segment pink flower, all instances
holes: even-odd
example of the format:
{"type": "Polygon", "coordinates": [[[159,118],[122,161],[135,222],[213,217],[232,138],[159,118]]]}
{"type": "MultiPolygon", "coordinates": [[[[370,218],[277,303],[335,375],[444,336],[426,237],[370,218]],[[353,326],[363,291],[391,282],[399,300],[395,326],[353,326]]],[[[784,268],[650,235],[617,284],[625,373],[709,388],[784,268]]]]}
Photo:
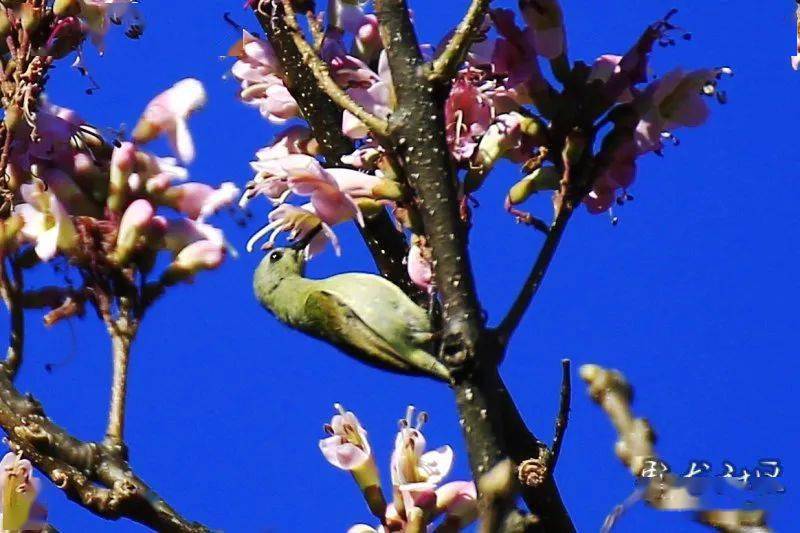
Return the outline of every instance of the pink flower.
{"type": "Polygon", "coordinates": [[[210,270],[218,268],[224,260],[226,248],[217,243],[209,240],[201,240],[192,243],[187,246],[178,253],[173,262],[168,268],[166,276],[181,279],[192,276],[202,270],[210,270]]]}
{"type": "Polygon", "coordinates": [[[393,485],[401,488],[406,485],[420,483],[438,484],[450,471],[453,461],[453,450],[448,446],[443,446],[435,450],[425,452],[426,441],[420,430],[427,419],[427,414],[423,412],[418,415],[415,426],[411,426],[415,411],[414,406],[409,406],[405,419],[400,421],[401,426],[395,440],[395,445],[391,460],[391,476],[393,485]]]}
{"type": "Polygon", "coordinates": [[[590,213],[597,214],[607,211],[613,204],[616,199],[618,189],[626,190],[634,181],[636,172],[636,159],[639,155],[635,141],[631,139],[621,143],[611,154],[611,160],[606,168],[596,179],[592,189],[583,201],[590,213]]]}
{"type": "Polygon", "coordinates": [[[195,150],[192,138],[188,128],[187,120],[190,115],[205,105],[206,101],[206,94],[202,83],[195,79],[189,78],[178,82],[169,89],[156,97],[147,105],[143,114],[133,133],[133,137],[136,142],[143,143],[149,142],[161,134],[166,135],[176,155],[185,163],[191,162],[195,156],[195,150]]]}
{"type": "Polygon", "coordinates": [[[40,530],[46,524],[31,521],[32,507],[40,490],[40,480],[33,477],[33,468],[30,461],[20,458],[16,453],[8,452],[0,462],[0,493],[2,493],[2,515],[0,519],[0,528],[4,531],[40,530]]]}
{"type": "Polygon", "coordinates": [[[685,73],[679,68],[666,74],[648,88],[650,106],[637,127],[637,144],[641,153],[660,150],[662,146],[662,134],[681,126],[694,127],[701,125],[707,120],[710,111],[704,97],[715,94],[716,80],[721,71],[716,69],[703,69],[685,73]]]}
{"type": "Polygon", "coordinates": [[[66,210],[53,193],[45,189],[41,183],[35,184],[23,184],[20,188],[20,192],[25,202],[14,207],[14,214],[23,217],[24,225],[21,231],[23,237],[35,243],[35,252],[42,261],[49,261],[60,251],[67,251],[75,245],[76,231],[71,219],[66,210]]]}
{"type": "Polygon", "coordinates": [[[131,5],[134,0],[80,0],[81,5],[80,16],[86,23],[86,28],[91,37],[92,42],[102,53],[104,48],[103,41],[104,37],[108,31],[111,23],[118,24],[122,22],[124,17],[130,13],[131,27],[137,27],[141,28],[141,23],[138,19],[138,14],[135,10],[131,11],[131,5]]]}
{"type": "Polygon", "coordinates": [[[243,29],[243,38],[232,49],[230,54],[238,58],[231,69],[233,76],[239,80],[245,82],[257,83],[263,80],[268,74],[281,74],[280,63],[272,47],[267,41],[258,38],[243,29]]]}
{"type": "Polygon", "coordinates": [[[239,189],[231,182],[222,183],[218,188],[202,183],[190,182],[169,187],[165,193],[164,198],[171,206],[193,219],[202,220],[223,208],[234,204],[239,195],[239,189]]]}
{"type": "Polygon", "coordinates": [[[258,108],[262,116],[275,124],[281,124],[299,115],[299,107],[295,99],[284,85],[282,79],[270,73],[257,83],[244,82],[240,97],[244,103],[258,108]]]}
{"type": "Polygon", "coordinates": [[[417,244],[410,246],[408,257],[407,267],[410,279],[418,286],[427,292],[432,292],[434,288],[432,284],[433,278],[432,266],[429,260],[424,257],[421,247],[417,244]]]}
{"type": "MultiPolygon", "coordinates": [[[[380,493],[380,484],[379,475],[373,459],[370,445],[367,438],[367,433],[363,428],[353,412],[347,411],[339,404],[334,404],[338,414],[333,416],[330,424],[325,426],[325,430],[330,436],[319,441],[319,445],[323,455],[329,463],[340,469],[350,471],[353,475],[360,489],[374,493],[376,486],[380,493]]],[[[381,508],[381,513],[385,509],[381,508]]]]}
{"type": "MultiPolygon", "coordinates": [[[[372,114],[381,118],[388,118],[393,108],[393,102],[391,74],[386,53],[384,51],[380,53],[378,74],[368,71],[371,78],[368,87],[358,86],[348,89],[348,94],[363,107],[372,114]]],[[[343,114],[342,131],[349,137],[355,139],[366,137],[369,133],[368,128],[346,109],[343,114]]]]}
{"type": "Polygon", "coordinates": [[[537,85],[544,83],[542,75],[537,58],[537,50],[534,43],[535,39],[532,28],[520,29],[515,22],[515,16],[512,10],[499,8],[491,10],[491,18],[501,38],[496,40],[488,58],[494,72],[508,75],[505,85],[510,89],[514,89],[521,85],[530,83],[537,85]]]}
{"type": "Polygon", "coordinates": [[[477,519],[478,514],[477,497],[477,490],[474,482],[470,481],[455,481],[443,485],[436,490],[436,509],[435,514],[446,514],[445,521],[454,525],[459,529],[465,527],[477,519]]]}
{"type": "Polygon", "coordinates": [[[269,239],[261,248],[268,249],[273,246],[279,234],[283,232],[289,232],[289,241],[309,241],[304,251],[307,259],[310,259],[321,253],[330,241],[336,254],[340,256],[341,250],[338,239],[330,226],[322,221],[316,214],[312,205],[309,203],[299,207],[291,204],[281,204],[270,212],[268,216],[269,223],[256,232],[248,241],[246,247],[248,252],[252,252],[257,241],[269,234],[269,239]]]}
{"type": "MultiPolygon", "coordinates": [[[[595,61],[589,74],[588,83],[597,80],[607,83],[613,76],[619,76],[622,71],[620,66],[623,56],[611,54],[605,54],[598,57],[595,61]]],[[[632,101],[634,97],[632,88],[628,87],[618,96],[617,101],[621,103],[628,103],[632,101]]]]}
{"type": "Polygon", "coordinates": [[[486,131],[492,120],[492,112],[489,100],[473,85],[461,77],[454,83],[445,105],[446,136],[453,157],[458,161],[469,159],[477,145],[479,137],[486,131]]]}
{"type": "Polygon", "coordinates": [[[162,216],[156,216],[153,220],[153,225],[159,228],[163,236],[163,244],[165,249],[170,251],[176,256],[182,250],[191,244],[196,242],[205,240],[210,241],[222,248],[228,247],[221,230],[205,223],[184,218],[176,219],[167,219],[162,216]]]}
{"type": "MultiPolygon", "coordinates": [[[[344,169],[324,169],[318,161],[312,157],[299,154],[287,156],[279,161],[280,165],[275,174],[278,179],[286,177],[288,188],[295,194],[309,197],[316,213],[323,222],[332,225],[354,218],[363,226],[363,217],[352,197],[339,187],[336,176],[345,176],[344,169]]],[[[358,180],[353,180],[352,187],[359,184],[358,180]]]]}
{"type": "Polygon", "coordinates": [[[564,45],[565,37],[563,23],[563,13],[558,0],[525,0],[520,4],[522,14],[528,25],[532,27],[534,32],[536,49],[538,54],[548,59],[554,59],[564,54],[564,45]]]}
{"type": "Polygon", "coordinates": [[[371,456],[371,449],[366,432],[353,412],[347,411],[339,404],[334,404],[338,414],[334,415],[330,424],[325,426],[326,431],[331,435],[319,441],[320,448],[324,456],[333,466],[345,470],[352,470],[365,464],[371,456]]]}

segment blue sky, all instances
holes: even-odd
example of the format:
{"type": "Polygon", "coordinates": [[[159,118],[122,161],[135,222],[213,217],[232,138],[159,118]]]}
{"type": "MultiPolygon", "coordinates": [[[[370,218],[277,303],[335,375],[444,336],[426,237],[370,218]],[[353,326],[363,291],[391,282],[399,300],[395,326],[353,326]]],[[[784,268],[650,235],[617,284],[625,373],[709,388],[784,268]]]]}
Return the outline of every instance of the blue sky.
{"type": "MultiPolygon", "coordinates": [[[[557,407],[561,357],[571,357],[576,365],[593,362],[622,369],[636,387],[636,412],[649,418],[659,434],[658,450],[679,471],[693,458],[708,459],[718,471],[725,459],[746,467],[768,457],[782,460],[787,494],[768,500],[777,530],[789,530],[789,504],[798,481],[800,422],[793,411],[799,366],[796,349],[800,212],[796,205],[800,159],[796,146],[800,74],[791,71],[795,3],[734,0],[649,2],[565,0],[572,58],[586,59],[627,49],[645,25],[677,6],[676,21],[692,33],[693,40],[656,52],[653,62],[656,73],[673,67],[732,66],[736,76],[723,82],[731,102],[714,106],[711,121],[701,129],[680,131],[681,145],[642,159],[632,202],[616,213],[621,222],[614,228],[607,217],[580,212],[574,219],[535,304],[522,325],[501,372],[533,430],[549,440],[557,407]]],[[[184,515],[225,531],[340,531],[370,517],[348,475],[327,466],[316,446],[336,401],[357,412],[370,434],[379,464],[386,470],[397,421],[410,402],[431,413],[427,434],[430,445],[453,444],[458,455],[453,479],[468,475],[467,463],[450,391],[432,382],[379,373],[278,324],[257,305],[251,293],[251,274],[261,256],[244,254],[218,271],[199,276],[195,284],[174,289],[147,316],[133,350],[127,432],[134,469],[184,515]]],[[[105,58],[91,57],[91,73],[102,88],[91,97],[84,94],[87,82],[62,62],[47,91],[54,102],[79,109],[89,121],[106,126],[132,125],[151,96],[190,75],[206,83],[210,104],[191,121],[199,152],[191,174],[200,181],[244,183],[250,176],[248,161],[278,131],[235,99],[236,83],[222,78],[230,64],[219,59],[238,36],[223,20],[225,10],[247,26],[256,27],[241,1],[142,1],[147,28],[140,42],[112,36],[105,58]]],[[[110,376],[109,346],[101,324],[92,317],[46,329],[30,314],[28,353],[19,383],[40,397],[53,419],[84,439],[99,438],[103,434],[110,376]]],[[[632,491],[632,479],[612,454],[615,433],[576,379],[572,416],[557,474],[563,496],[580,531],[597,530],[606,514],[632,491]]],[[[497,321],[511,301],[541,243],[540,235],[516,224],[502,211],[502,199],[515,174],[509,166],[492,175],[482,193],[471,244],[480,293],[491,321],[497,321]]],[[[56,488],[47,486],[42,494],[54,524],[63,531],[141,531],[131,522],[106,523],[67,501],[56,488]]],[[[413,2],[422,39],[435,43],[458,20],[467,2],[413,2]]],[[[311,264],[314,276],[373,268],[354,228],[342,228],[343,258],[327,253],[311,264]]],[[[684,517],[635,508],[620,524],[618,531],[701,531],[684,517]]],[[[266,205],[258,202],[245,228],[224,214],[216,219],[239,249],[265,218],[266,205]]],[[[530,207],[545,217],[547,199],[537,199],[530,207]]]]}

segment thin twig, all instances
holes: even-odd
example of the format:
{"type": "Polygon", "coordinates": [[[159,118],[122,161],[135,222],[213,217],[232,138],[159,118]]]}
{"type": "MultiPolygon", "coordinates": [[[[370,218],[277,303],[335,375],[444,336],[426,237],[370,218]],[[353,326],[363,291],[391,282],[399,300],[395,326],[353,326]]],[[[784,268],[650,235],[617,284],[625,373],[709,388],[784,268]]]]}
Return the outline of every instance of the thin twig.
{"type": "Polygon", "coordinates": [[[564,202],[548,232],[547,237],[521,290],[511,307],[508,313],[496,329],[497,339],[505,347],[518,326],[536,294],[551,262],[573,210],[566,202],[564,202]]]}
{"type": "Polygon", "coordinates": [[[110,445],[116,447],[124,447],[124,424],[127,388],[128,369],[131,343],[135,332],[135,325],[129,322],[127,317],[123,316],[116,320],[109,329],[112,342],[113,372],[108,423],[106,434],[106,442],[110,445]]]}
{"type": "Polygon", "coordinates": [[[571,363],[569,359],[562,359],[562,381],[560,395],[560,403],[555,425],[555,432],[551,447],[551,455],[549,469],[552,476],[559,457],[564,437],[568,424],[571,400],[571,363]]]}
{"type": "Polygon", "coordinates": [[[9,279],[5,258],[0,258],[0,293],[10,314],[9,341],[4,367],[11,379],[15,376],[21,364],[23,355],[25,329],[24,324],[24,307],[21,296],[23,288],[22,272],[19,266],[14,263],[13,258],[8,258],[11,269],[13,280],[9,279]]]}
{"type": "Polygon", "coordinates": [[[470,5],[464,17],[457,27],[453,35],[440,55],[432,61],[428,77],[432,80],[450,80],[459,64],[463,61],[467,51],[472,43],[475,35],[479,32],[491,0],[472,0],[470,5]]]}
{"type": "Polygon", "coordinates": [[[370,129],[374,134],[384,137],[389,134],[389,125],[387,121],[370,113],[348,95],[336,82],[331,76],[328,65],[322,60],[313,47],[306,39],[297,23],[294,10],[291,4],[291,0],[282,0],[285,22],[291,31],[292,39],[300,52],[303,60],[311,69],[320,87],[339,107],[350,112],[370,129]]]}

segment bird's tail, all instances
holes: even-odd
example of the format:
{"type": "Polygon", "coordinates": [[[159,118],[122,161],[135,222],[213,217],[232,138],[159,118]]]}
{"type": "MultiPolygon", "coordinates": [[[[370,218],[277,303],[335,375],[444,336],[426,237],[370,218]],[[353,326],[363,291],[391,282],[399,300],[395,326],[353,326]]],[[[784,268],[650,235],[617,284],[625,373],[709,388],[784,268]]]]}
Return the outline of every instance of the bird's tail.
{"type": "Polygon", "coordinates": [[[432,354],[422,349],[417,349],[410,353],[407,361],[423,374],[446,382],[450,382],[450,375],[448,369],[432,354]]]}

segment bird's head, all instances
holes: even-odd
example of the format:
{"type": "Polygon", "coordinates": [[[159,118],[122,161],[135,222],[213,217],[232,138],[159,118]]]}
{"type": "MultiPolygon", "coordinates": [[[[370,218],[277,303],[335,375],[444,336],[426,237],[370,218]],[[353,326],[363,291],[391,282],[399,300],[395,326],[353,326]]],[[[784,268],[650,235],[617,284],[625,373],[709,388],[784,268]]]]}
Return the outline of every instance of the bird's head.
{"type": "Polygon", "coordinates": [[[282,281],[288,277],[302,276],[305,268],[305,255],[303,251],[292,248],[277,248],[269,250],[256,269],[254,276],[254,288],[257,295],[262,296],[266,296],[272,293],[279,285],[282,281]]]}

